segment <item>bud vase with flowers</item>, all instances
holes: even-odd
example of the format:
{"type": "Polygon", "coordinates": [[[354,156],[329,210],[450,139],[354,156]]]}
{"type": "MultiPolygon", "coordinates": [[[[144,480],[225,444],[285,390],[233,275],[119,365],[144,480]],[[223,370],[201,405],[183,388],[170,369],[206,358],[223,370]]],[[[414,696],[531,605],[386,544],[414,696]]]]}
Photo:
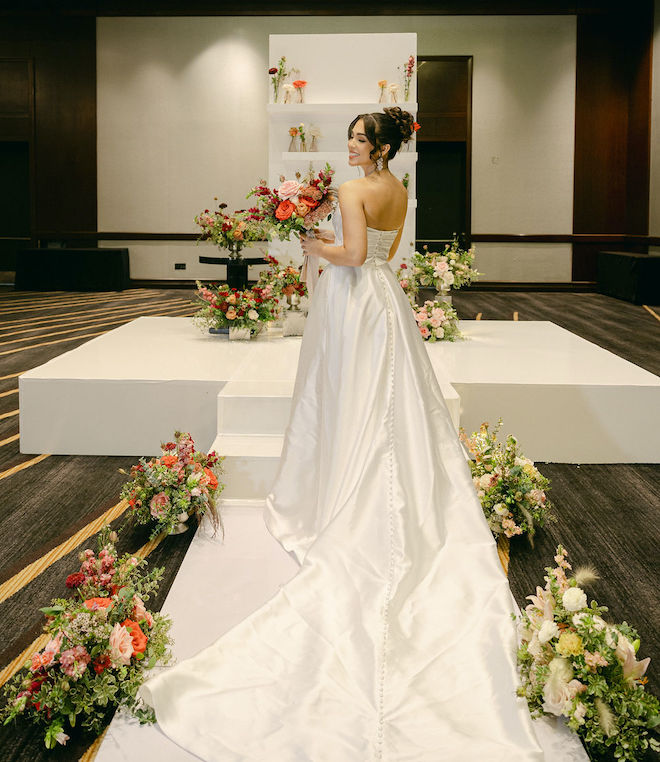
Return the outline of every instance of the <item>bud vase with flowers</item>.
{"type": "Polygon", "coordinates": [[[279,61],[277,67],[273,67],[269,68],[268,72],[271,77],[271,81],[273,89],[273,103],[277,103],[279,97],[282,80],[285,78],[292,72],[286,68],[286,57],[282,56],[279,61]]]}
{"type": "Polygon", "coordinates": [[[201,233],[197,241],[210,240],[221,248],[228,250],[230,259],[241,260],[241,250],[246,243],[266,240],[268,228],[264,217],[256,207],[245,210],[237,211],[230,215],[225,213],[227,203],[220,203],[214,212],[207,209],[195,216],[194,221],[201,229],[201,233]]]}

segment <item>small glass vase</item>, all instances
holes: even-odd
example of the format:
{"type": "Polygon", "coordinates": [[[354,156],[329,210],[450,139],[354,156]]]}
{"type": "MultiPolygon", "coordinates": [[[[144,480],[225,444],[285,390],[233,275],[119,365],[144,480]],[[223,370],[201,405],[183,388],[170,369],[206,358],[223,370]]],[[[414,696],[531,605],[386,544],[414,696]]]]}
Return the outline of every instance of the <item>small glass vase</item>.
{"type": "Polygon", "coordinates": [[[186,523],[190,515],[186,512],[181,512],[177,517],[178,523],[169,528],[168,535],[174,535],[184,533],[189,529],[189,525],[186,523]]]}
{"type": "Polygon", "coordinates": [[[378,99],[378,103],[385,103],[387,102],[387,98],[385,88],[381,86],[380,91],[379,97],[378,99]]]}
{"type": "Polygon", "coordinates": [[[296,92],[297,96],[296,102],[300,103],[304,103],[304,87],[298,87],[300,88],[296,88],[296,92]]]}
{"type": "Polygon", "coordinates": [[[309,149],[310,152],[317,152],[318,150],[317,136],[312,136],[312,137],[309,149]]]}
{"type": "Polygon", "coordinates": [[[291,136],[291,138],[288,150],[290,152],[298,152],[299,150],[298,140],[297,136],[291,136]]]}
{"type": "Polygon", "coordinates": [[[238,340],[250,340],[251,336],[251,331],[250,327],[235,326],[229,326],[229,341],[238,340]]]}

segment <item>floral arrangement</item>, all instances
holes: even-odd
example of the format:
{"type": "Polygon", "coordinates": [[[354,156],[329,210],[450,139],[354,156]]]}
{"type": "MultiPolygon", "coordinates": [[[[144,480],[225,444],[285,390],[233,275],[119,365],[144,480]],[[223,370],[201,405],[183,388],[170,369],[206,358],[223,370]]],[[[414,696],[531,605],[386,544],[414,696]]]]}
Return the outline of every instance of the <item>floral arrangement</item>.
{"type": "Polygon", "coordinates": [[[452,288],[457,289],[475,280],[481,273],[472,267],[474,259],[474,247],[466,251],[460,247],[457,237],[455,236],[451,244],[447,244],[442,253],[428,252],[428,246],[423,246],[423,253],[415,251],[410,259],[413,276],[420,286],[434,288],[440,293],[446,293],[452,288]]]}
{"type": "Polygon", "coordinates": [[[145,572],[146,561],[130,554],[118,557],[115,545],[118,536],[106,526],[99,535],[97,553],[88,548],[80,555],[81,569],[67,578],[66,585],[75,591],[75,597],[55,599],[50,606],[41,609],[47,620],[45,630],[51,636],[44,649],[32,655],[30,661],[3,687],[7,702],[0,714],[6,724],[19,717],[45,727],[44,741],[47,749],[66,744],[70,737],[67,732],[76,725],[99,734],[107,721],[108,708],[127,708],[142,722],[154,722],[153,712],[136,702],[136,694],[144,679],[145,670],[170,660],[169,619],[146,608],[145,603],[158,588],[163,572],[162,567],[145,572]]]}
{"type": "Polygon", "coordinates": [[[273,88],[273,102],[276,103],[278,102],[279,93],[282,80],[297,69],[293,68],[290,70],[286,68],[286,57],[282,56],[279,61],[277,66],[269,68],[268,73],[271,77],[271,81],[273,88]]]}
{"type": "Polygon", "coordinates": [[[308,129],[308,133],[312,139],[310,146],[309,151],[318,151],[318,141],[322,136],[321,129],[317,126],[313,125],[308,129]]]}
{"type": "Polygon", "coordinates": [[[392,103],[398,103],[398,97],[400,90],[399,84],[395,83],[391,83],[389,86],[390,98],[392,103]]]}
{"type": "Polygon", "coordinates": [[[207,286],[196,280],[198,290],[196,295],[200,309],[193,317],[193,323],[203,328],[242,327],[257,331],[267,322],[277,319],[280,309],[278,296],[272,286],[258,284],[249,289],[240,290],[225,284],[219,286],[211,284],[207,286]]]}
{"type": "Polygon", "coordinates": [[[164,531],[172,532],[177,525],[194,514],[200,521],[205,512],[209,513],[214,531],[222,522],[215,503],[217,497],[224,488],[224,484],[220,484],[213,469],[221,472],[224,458],[212,451],[207,455],[195,449],[191,434],[177,431],[174,436],[176,440],[161,444],[162,456],[152,459],[140,458],[139,463],[131,467],[129,475],[124,469],[119,469],[120,473],[131,476],[131,480],[124,485],[120,497],[128,501],[132,514],[139,524],[154,523],[152,538],[164,531]]]}
{"type": "Polygon", "coordinates": [[[299,129],[295,126],[291,126],[288,131],[291,138],[289,146],[289,152],[294,152],[298,150],[297,143],[296,139],[299,133],[299,129]]]}
{"type": "Polygon", "coordinates": [[[378,102],[382,104],[385,100],[385,89],[388,84],[387,80],[381,80],[377,82],[379,89],[379,98],[378,102]]]}
{"type": "Polygon", "coordinates": [[[495,428],[491,433],[487,422],[482,423],[479,432],[475,432],[468,439],[463,428],[459,428],[460,438],[474,457],[469,463],[473,481],[490,529],[496,537],[503,535],[508,538],[527,532],[531,544],[537,526],[544,526],[546,522],[556,520],[552,511],[553,505],[545,493],[550,489],[549,480],[540,473],[531,460],[523,456],[519,449],[517,438],[511,435],[506,438],[506,446],[496,440],[502,424],[500,417],[495,428]]]}
{"type": "Polygon", "coordinates": [[[307,150],[306,145],[306,140],[305,125],[301,122],[298,126],[298,132],[300,140],[301,146],[301,151],[305,152],[307,150]]]}
{"type": "Polygon", "coordinates": [[[403,67],[399,66],[398,69],[403,69],[404,91],[404,97],[405,101],[409,101],[411,81],[413,76],[425,62],[421,62],[416,65],[416,61],[415,56],[411,54],[407,62],[403,67]]]}
{"type": "Polygon", "coordinates": [[[518,653],[521,683],[517,693],[526,699],[533,717],[545,714],[565,717],[569,726],[580,735],[591,753],[612,756],[618,760],[640,760],[648,748],[660,752],[660,743],[648,733],[660,724],[660,701],[645,689],[649,658],[637,662],[636,656],[640,643],[637,632],[625,622],[615,625],[607,623],[601,616],[607,609],[588,599],[582,587],[598,577],[591,569],[577,569],[572,577],[566,575],[571,568],[566,550],[559,544],[554,559],[557,567],[546,567],[545,588],[537,587],[535,595],[526,596],[531,601],[519,621],[521,641],[518,653]]]}
{"type": "Polygon", "coordinates": [[[271,255],[266,255],[266,259],[270,267],[266,270],[262,271],[257,285],[266,288],[270,288],[273,294],[282,294],[286,296],[296,293],[300,298],[308,295],[307,288],[305,282],[300,281],[300,269],[294,265],[291,259],[287,265],[282,265],[276,258],[271,255]]]}
{"type": "Polygon", "coordinates": [[[280,176],[280,186],[274,190],[269,188],[264,181],[250,190],[248,197],[253,195],[257,197],[257,209],[268,227],[270,237],[276,236],[281,240],[290,240],[291,234],[297,235],[307,232],[332,213],[334,201],[334,193],[331,187],[334,171],[327,162],[325,168],[315,175],[312,170],[303,178],[300,173],[296,173],[296,180],[286,180],[284,176],[280,176]]]}
{"type": "Polygon", "coordinates": [[[208,209],[195,216],[194,221],[201,229],[201,233],[197,241],[210,240],[217,245],[228,250],[231,258],[240,259],[240,252],[245,243],[252,241],[265,241],[267,230],[262,218],[257,209],[241,210],[229,215],[224,212],[227,207],[227,203],[220,203],[217,210],[212,212],[208,209]]]}
{"type": "Polygon", "coordinates": [[[448,302],[439,300],[427,300],[420,306],[413,304],[417,324],[423,339],[432,342],[443,340],[453,341],[461,336],[458,326],[458,317],[456,311],[448,302]]]}

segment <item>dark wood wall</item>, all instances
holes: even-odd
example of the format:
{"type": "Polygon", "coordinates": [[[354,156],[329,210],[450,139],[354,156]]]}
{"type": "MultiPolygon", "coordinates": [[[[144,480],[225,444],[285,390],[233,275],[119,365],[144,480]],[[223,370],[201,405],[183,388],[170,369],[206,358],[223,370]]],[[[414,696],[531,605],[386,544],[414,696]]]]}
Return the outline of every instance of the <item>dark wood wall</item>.
{"type": "Polygon", "coordinates": [[[629,6],[623,5],[608,13],[578,15],[577,23],[577,64],[574,196],[574,234],[585,236],[585,240],[573,243],[573,280],[594,280],[597,252],[603,248],[607,234],[622,237],[617,248],[645,250],[649,213],[649,165],[651,68],[653,25],[653,2],[642,0],[629,6]]]}
{"type": "Polygon", "coordinates": [[[96,21],[94,17],[40,15],[29,17],[0,17],[0,143],[26,143],[29,157],[30,222],[28,236],[18,236],[12,231],[0,230],[0,269],[11,269],[16,251],[22,247],[35,244],[42,235],[49,234],[56,239],[73,231],[96,231],[97,222],[96,117],[96,21]]]}

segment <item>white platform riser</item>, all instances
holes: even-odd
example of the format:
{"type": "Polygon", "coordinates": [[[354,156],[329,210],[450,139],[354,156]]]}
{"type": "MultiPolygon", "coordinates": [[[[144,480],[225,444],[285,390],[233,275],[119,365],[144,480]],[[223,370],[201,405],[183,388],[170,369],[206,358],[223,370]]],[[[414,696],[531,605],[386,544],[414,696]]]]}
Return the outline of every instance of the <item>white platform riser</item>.
{"type": "Polygon", "coordinates": [[[224,396],[220,393],[218,397],[218,434],[229,434],[282,435],[288,422],[291,409],[291,397],[273,396],[256,397],[252,396],[224,396]]]}
{"type": "Polygon", "coordinates": [[[225,456],[223,463],[224,472],[221,479],[225,486],[221,496],[227,499],[254,500],[263,500],[266,496],[274,481],[279,463],[279,457],[271,456],[260,456],[256,455],[234,456],[225,456]]]}

